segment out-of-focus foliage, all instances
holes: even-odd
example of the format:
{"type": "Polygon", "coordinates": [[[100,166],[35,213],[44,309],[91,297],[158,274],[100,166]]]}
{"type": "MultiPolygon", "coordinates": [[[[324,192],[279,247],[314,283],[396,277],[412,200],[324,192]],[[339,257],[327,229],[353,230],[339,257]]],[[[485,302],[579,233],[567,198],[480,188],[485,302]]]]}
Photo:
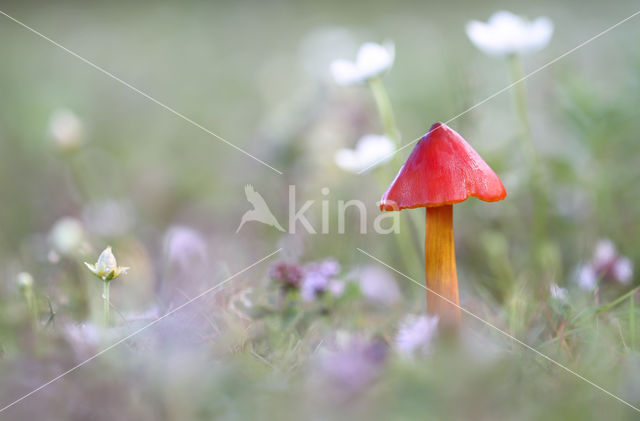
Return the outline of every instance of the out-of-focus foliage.
{"type": "MultiPolygon", "coordinates": [[[[334,161],[337,150],[354,148],[363,135],[384,133],[371,91],[364,86],[336,87],[328,70],[333,59],[353,59],[362,42],[393,40],[396,60],[383,77],[403,145],[421,136],[434,121],[447,121],[511,83],[507,61],[481,54],[464,35],[469,20],[484,21],[503,4],[492,2],[255,2],[117,3],[2,3],[1,9],[282,172],[277,173],[0,15],[0,324],[0,408],[12,402],[170,312],[168,316],[1,413],[12,419],[397,419],[635,419],[638,412],[474,318],[464,315],[459,337],[433,332],[425,318],[425,290],[358,251],[359,247],[422,284],[424,210],[402,211],[399,234],[381,235],[373,231],[378,199],[411,149],[361,175],[342,170],[334,161]],[[252,184],[286,230],[291,185],[296,186],[296,210],[308,200],[315,201],[306,215],[318,234],[307,234],[299,223],[294,235],[251,221],[236,233],[242,214],[250,209],[243,186],[252,184]],[[102,328],[102,284],[84,266],[110,244],[128,273],[111,281],[112,328],[102,328]],[[339,199],[366,203],[366,233],[361,233],[357,209],[346,210],[345,233],[339,233],[339,199]],[[323,200],[327,202],[328,233],[322,233],[323,200]],[[399,332],[413,344],[409,353],[397,342],[399,332]],[[243,270],[281,247],[277,256],[243,270]],[[180,308],[220,282],[225,284],[180,308]]],[[[521,144],[522,130],[511,90],[449,122],[488,162],[504,182],[509,196],[501,203],[486,203],[473,199],[455,206],[455,233],[462,306],[633,405],[640,406],[640,338],[636,267],[640,261],[640,135],[640,26],[635,18],[525,80],[526,105],[539,166],[533,182],[521,144]],[[597,257],[604,238],[616,247],[606,261],[597,257]]],[[[636,11],[634,2],[545,2],[514,2],[508,8],[531,18],[546,15],[554,22],[554,36],[546,49],[523,57],[524,73],[531,72],[636,11]]]]}

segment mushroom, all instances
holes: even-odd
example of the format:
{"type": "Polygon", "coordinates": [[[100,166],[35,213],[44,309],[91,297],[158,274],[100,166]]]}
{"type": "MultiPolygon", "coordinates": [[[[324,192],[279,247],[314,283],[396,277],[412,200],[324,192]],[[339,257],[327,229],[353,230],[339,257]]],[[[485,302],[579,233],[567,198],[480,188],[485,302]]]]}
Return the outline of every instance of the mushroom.
{"type": "Polygon", "coordinates": [[[460,324],[460,314],[453,230],[453,204],[465,201],[470,195],[491,203],[506,198],[506,190],[497,175],[470,145],[456,132],[443,123],[435,123],[431,128],[419,141],[396,177],[382,197],[380,205],[380,210],[393,211],[422,207],[426,207],[425,272],[427,291],[427,310],[429,314],[439,316],[443,325],[456,326],[460,324]]]}

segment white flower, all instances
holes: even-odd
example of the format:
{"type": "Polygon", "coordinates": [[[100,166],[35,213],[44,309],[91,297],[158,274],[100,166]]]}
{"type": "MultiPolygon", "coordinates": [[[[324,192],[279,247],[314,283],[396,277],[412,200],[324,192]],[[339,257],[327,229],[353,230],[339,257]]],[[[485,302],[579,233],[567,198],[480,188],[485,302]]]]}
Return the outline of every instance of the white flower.
{"type": "Polygon", "coordinates": [[[356,173],[389,160],[392,156],[394,151],[394,142],[385,136],[368,134],[362,137],[357,143],[355,149],[342,148],[335,153],[334,160],[339,167],[344,170],[356,173]]]}
{"type": "Polygon", "coordinates": [[[67,109],[62,109],[54,111],[49,120],[48,129],[49,135],[60,149],[72,149],[78,147],[83,143],[82,132],[83,132],[82,123],[75,113],[67,109]]]}
{"type": "Polygon", "coordinates": [[[393,44],[389,43],[382,45],[374,43],[365,43],[360,48],[355,62],[344,60],[336,60],[331,63],[330,70],[337,84],[344,86],[358,84],[381,74],[388,70],[392,66],[394,61],[395,51],[393,44]]]}
{"type": "Polygon", "coordinates": [[[582,266],[578,268],[576,277],[578,285],[580,288],[586,291],[592,291],[596,288],[598,281],[598,277],[595,271],[591,265],[587,264],[582,266]]]}
{"type": "Polygon", "coordinates": [[[17,276],[17,282],[20,289],[24,291],[30,289],[33,285],[34,281],[32,275],[26,272],[20,272],[17,276]]]}
{"type": "Polygon", "coordinates": [[[626,285],[630,283],[633,276],[633,264],[629,258],[625,257],[621,257],[614,263],[612,269],[614,278],[619,282],[626,285]]]}
{"type": "Polygon", "coordinates": [[[57,221],[52,228],[49,234],[49,240],[57,252],[66,255],[72,255],[82,249],[85,241],[85,231],[81,222],[75,218],[69,217],[64,217],[57,221]]]}
{"type": "Polygon", "coordinates": [[[559,287],[557,284],[554,283],[550,285],[550,293],[553,299],[563,302],[567,302],[568,296],[568,292],[566,288],[559,287]]]}
{"type": "Polygon", "coordinates": [[[615,260],[617,256],[617,251],[615,246],[611,240],[607,239],[600,239],[596,245],[592,260],[592,264],[597,268],[607,267],[611,262],[615,260]]]}
{"type": "Polygon", "coordinates": [[[400,328],[396,337],[396,342],[399,352],[407,356],[411,356],[417,354],[425,354],[429,352],[431,342],[437,333],[437,327],[439,319],[437,316],[430,317],[428,316],[407,316],[401,324],[400,328]]]}
{"type": "Polygon", "coordinates": [[[487,23],[476,21],[469,22],[466,27],[466,32],[472,43],[478,48],[487,54],[501,56],[512,54],[521,54],[540,50],[548,44],[553,32],[553,25],[550,19],[546,17],[540,17],[530,22],[518,16],[506,11],[498,11],[492,15],[487,23]]]}
{"type": "Polygon", "coordinates": [[[122,274],[126,274],[129,267],[122,267],[118,266],[115,256],[113,254],[110,246],[108,246],[100,255],[97,262],[93,265],[86,262],[83,263],[89,268],[89,270],[104,281],[106,282],[116,278],[122,274]]]}

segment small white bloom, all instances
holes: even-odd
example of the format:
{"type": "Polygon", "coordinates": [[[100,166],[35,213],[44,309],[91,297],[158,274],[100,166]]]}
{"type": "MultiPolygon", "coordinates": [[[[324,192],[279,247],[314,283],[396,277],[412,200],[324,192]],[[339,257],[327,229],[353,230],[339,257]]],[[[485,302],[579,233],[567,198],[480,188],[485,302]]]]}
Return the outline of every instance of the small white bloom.
{"type": "Polygon", "coordinates": [[[550,19],[546,17],[540,17],[532,21],[527,21],[521,17],[507,11],[498,11],[492,15],[487,23],[476,21],[469,22],[466,27],[466,32],[472,43],[483,52],[491,55],[502,56],[512,54],[521,54],[540,50],[548,44],[553,32],[553,25],[550,19]]]}
{"type": "Polygon", "coordinates": [[[437,316],[430,317],[428,316],[407,316],[401,324],[396,338],[396,342],[399,352],[407,356],[412,356],[416,354],[427,354],[430,349],[430,345],[437,332],[437,327],[439,319],[437,316]]]}
{"type": "Polygon", "coordinates": [[[26,272],[20,272],[17,276],[17,282],[20,289],[24,291],[30,289],[33,285],[34,281],[32,275],[26,272]]]}
{"type": "Polygon", "coordinates": [[[629,258],[625,257],[620,257],[614,264],[612,268],[614,278],[619,282],[626,285],[630,283],[632,279],[633,275],[633,264],[629,258]]]}
{"type": "Polygon", "coordinates": [[[50,136],[56,144],[56,145],[62,149],[72,149],[80,146],[83,142],[83,129],[81,121],[73,111],[66,109],[61,109],[54,112],[49,119],[48,130],[50,136]]]}
{"type": "Polygon", "coordinates": [[[568,296],[568,292],[566,288],[559,287],[557,284],[554,283],[550,285],[550,293],[553,299],[555,299],[562,302],[567,302],[568,296]]]}
{"type": "Polygon", "coordinates": [[[578,268],[576,277],[578,285],[580,288],[586,291],[592,291],[596,288],[598,281],[598,277],[595,271],[591,265],[583,265],[578,268]]]}
{"type": "Polygon", "coordinates": [[[56,251],[64,255],[72,255],[82,249],[85,239],[85,231],[81,222],[75,218],[69,217],[64,217],[57,221],[52,228],[49,234],[49,240],[56,251]]]}
{"type": "Polygon", "coordinates": [[[334,161],[341,169],[352,172],[357,173],[374,165],[380,164],[389,160],[392,156],[395,149],[394,142],[385,136],[368,134],[362,137],[357,143],[355,149],[344,148],[337,151],[334,157],[334,161]]]}
{"type": "Polygon", "coordinates": [[[600,239],[596,245],[592,261],[593,265],[597,268],[602,268],[608,266],[611,262],[615,260],[617,256],[617,251],[615,246],[611,240],[607,239],[600,239]]]}
{"type": "Polygon", "coordinates": [[[122,267],[118,266],[115,256],[113,254],[110,246],[108,246],[100,255],[97,262],[93,265],[86,262],[83,263],[89,268],[89,270],[104,281],[109,281],[116,278],[121,275],[127,273],[129,267],[122,267]]]}
{"type": "Polygon", "coordinates": [[[358,84],[381,74],[388,70],[393,65],[395,54],[395,50],[393,44],[389,43],[382,45],[374,43],[365,43],[360,48],[355,62],[344,60],[336,60],[330,65],[330,70],[337,84],[344,86],[358,84]]]}

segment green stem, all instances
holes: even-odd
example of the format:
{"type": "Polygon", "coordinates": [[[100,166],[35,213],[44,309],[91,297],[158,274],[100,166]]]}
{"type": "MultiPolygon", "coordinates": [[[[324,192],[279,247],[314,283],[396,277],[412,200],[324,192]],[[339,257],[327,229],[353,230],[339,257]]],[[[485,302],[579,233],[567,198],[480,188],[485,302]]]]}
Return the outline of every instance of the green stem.
{"type": "Polygon", "coordinates": [[[375,77],[369,80],[369,85],[372,91],[376,103],[383,127],[386,136],[395,142],[397,148],[399,145],[399,132],[397,128],[393,111],[389,97],[382,81],[380,77],[375,77]]]}
{"type": "Polygon", "coordinates": [[[629,318],[630,340],[630,345],[632,351],[636,349],[636,343],[635,345],[636,340],[635,321],[635,293],[630,295],[630,307],[629,309],[630,313],[629,318]]]}
{"type": "Polygon", "coordinates": [[[104,321],[105,327],[109,327],[109,321],[110,317],[109,316],[110,308],[109,287],[109,281],[104,281],[103,284],[103,288],[104,310],[104,321]]]}
{"type": "Polygon", "coordinates": [[[544,189],[543,173],[540,169],[540,162],[534,144],[531,125],[528,113],[526,90],[524,82],[524,73],[520,57],[516,54],[508,55],[508,60],[513,86],[515,108],[520,122],[522,133],[519,137],[521,144],[522,152],[528,165],[529,184],[531,188],[531,196],[533,200],[533,244],[532,253],[537,259],[536,252],[540,250],[546,237],[547,216],[547,195],[544,189]]]}
{"type": "Polygon", "coordinates": [[[619,297],[613,301],[609,303],[601,305],[600,307],[596,308],[596,312],[599,313],[605,312],[616,306],[631,296],[632,297],[640,288],[640,286],[638,286],[629,291],[623,295],[619,297]]]}
{"type": "Polygon", "coordinates": [[[31,288],[25,292],[25,297],[27,304],[28,309],[31,316],[33,325],[36,327],[38,326],[38,321],[39,319],[37,306],[35,296],[31,288]]]}
{"type": "MultiPolygon", "coordinates": [[[[400,133],[397,127],[392,105],[386,89],[380,77],[369,78],[369,85],[374,97],[385,135],[393,141],[396,149],[400,146],[400,133]]],[[[414,262],[421,262],[422,258],[422,243],[417,234],[417,226],[411,214],[406,219],[414,246],[414,262]]],[[[407,261],[407,256],[412,254],[407,248],[408,243],[401,241],[400,236],[394,235],[402,253],[403,259],[408,270],[411,264],[407,261]]],[[[396,153],[391,161],[394,163],[400,159],[400,155],[396,153]]],[[[391,170],[390,175],[392,180],[396,174],[391,170]]],[[[400,163],[397,165],[391,165],[392,168],[399,167],[400,163]]],[[[383,180],[382,184],[386,183],[383,180]]]]}
{"type": "Polygon", "coordinates": [[[524,73],[520,58],[515,54],[511,54],[508,58],[512,81],[515,85],[513,86],[515,106],[522,129],[523,133],[520,137],[522,145],[523,151],[532,171],[536,171],[537,161],[537,154],[533,142],[531,126],[528,113],[526,94],[526,90],[523,79],[524,73]]]}

